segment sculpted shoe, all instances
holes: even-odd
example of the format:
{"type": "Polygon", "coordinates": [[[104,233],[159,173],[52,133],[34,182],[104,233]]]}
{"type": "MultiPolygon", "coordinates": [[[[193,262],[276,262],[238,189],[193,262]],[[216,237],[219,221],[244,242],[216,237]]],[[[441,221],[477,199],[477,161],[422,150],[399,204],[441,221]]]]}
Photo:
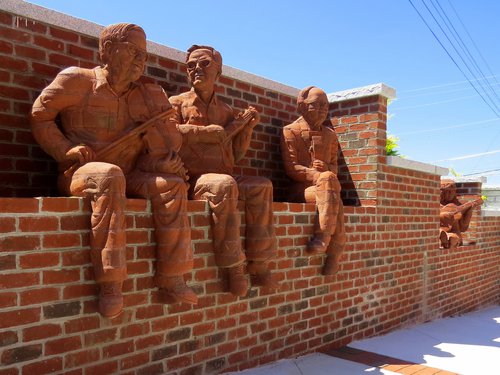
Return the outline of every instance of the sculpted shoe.
{"type": "Polygon", "coordinates": [[[227,269],[228,283],[228,288],[230,293],[234,295],[242,297],[246,295],[249,287],[247,278],[244,273],[244,265],[242,262],[241,264],[231,267],[227,269]]]}
{"type": "Polygon", "coordinates": [[[184,280],[182,276],[174,276],[172,277],[162,277],[162,284],[159,288],[160,299],[165,303],[171,303],[182,302],[190,304],[198,304],[198,298],[196,294],[186,285],[184,280]]]}
{"type": "Polygon", "coordinates": [[[314,238],[308,242],[306,250],[308,254],[313,255],[320,254],[324,254],[326,251],[326,243],[319,239],[319,238],[316,237],[314,238]]]}
{"type": "Polygon", "coordinates": [[[100,314],[106,317],[114,317],[122,312],[123,304],[123,297],[121,292],[122,286],[122,282],[105,282],[100,284],[99,304],[98,307],[100,314]]]}
{"type": "Polygon", "coordinates": [[[333,256],[329,255],[325,258],[325,263],[322,272],[322,274],[326,276],[338,274],[339,268],[338,261],[333,256]]]}
{"type": "Polygon", "coordinates": [[[273,289],[280,289],[280,284],[273,279],[272,275],[267,266],[267,262],[252,261],[249,265],[249,271],[252,285],[256,286],[260,286],[273,289]]]}

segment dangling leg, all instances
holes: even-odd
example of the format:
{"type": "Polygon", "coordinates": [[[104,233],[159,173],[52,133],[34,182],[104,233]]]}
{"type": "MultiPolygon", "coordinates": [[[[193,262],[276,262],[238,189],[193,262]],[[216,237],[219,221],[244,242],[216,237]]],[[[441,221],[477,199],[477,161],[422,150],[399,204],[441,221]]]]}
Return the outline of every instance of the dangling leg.
{"type": "Polygon", "coordinates": [[[183,275],[191,271],[193,264],[193,257],[191,245],[191,234],[187,214],[187,187],[184,181],[176,175],[149,173],[135,171],[129,176],[128,192],[133,195],[151,199],[155,229],[154,233],[157,245],[156,251],[157,256],[155,282],[159,289],[161,298],[167,303],[183,302],[193,304],[197,304],[197,296],[185,283],[183,275]]]}
{"type": "Polygon", "coordinates": [[[248,282],[244,274],[244,266],[245,256],[241,249],[240,228],[241,223],[240,216],[237,208],[238,194],[238,188],[235,179],[228,175],[211,173],[202,175],[195,183],[193,198],[207,200],[212,213],[211,218],[211,226],[212,230],[215,261],[218,266],[222,268],[226,268],[228,279],[228,288],[231,293],[238,296],[246,296],[248,289],[248,282]]]}
{"type": "Polygon", "coordinates": [[[273,187],[271,181],[262,177],[236,176],[240,193],[240,200],[245,201],[245,207],[246,231],[245,235],[246,239],[245,251],[248,262],[248,270],[253,285],[262,286],[274,289],[278,289],[280,286],[278,282],[273,279],[271,273],[268,268],[268,262],[275,257],[276,251],[276,241],[274,227],[274,220],[272,207],[273,201],[273,187]]]}
{"type": "Polygon", "coordinates": [[[83,196],[91,200],[92,211],[90,244],[91,248],[91,258],[94,268],[96,282],[100,285],[99,312],[104,316],[109,317],[119,314],[123,307],[123,298],[121,292],[123,282],[127,276],[126,269],[124,206],[125,202],[125,178],[120,168],[112,164],[96,162],[91,162],[82,166],[74,173],[69,190],[72,195],[83,196]]]}

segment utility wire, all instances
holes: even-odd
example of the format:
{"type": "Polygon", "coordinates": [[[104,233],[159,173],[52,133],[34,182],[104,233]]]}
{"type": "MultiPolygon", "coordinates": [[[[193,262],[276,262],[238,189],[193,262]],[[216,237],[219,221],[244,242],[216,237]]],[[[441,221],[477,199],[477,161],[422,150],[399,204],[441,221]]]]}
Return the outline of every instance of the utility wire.
{"type": "Polygon", "coordinates": [[[475,69],[482,77],[490,90],[496,97],[499,102],[500,98],[497,93],[493,88],[490,83],[490,81],[486,79],[485,75],[467,46],[465,44],[463,40],[444,10],[440,5],[439,0],[431,0],[431,3],[436,11],[439,15],[455,40],[458,45],[459,45],[466,56],[475,68],[475,69]],[[434,2],[435,1],[437,4],[437,8],[434,2]]]}
{"type": "MultiPolygon", "coordinates": [[[[500,118],[500,114],[496,110],[484,97],[479,91],[469,78],[458,64],[456,61],[446,48],[433,30],[420,12],[413,3],[412,0],[408,0],[421,19],[427,27],[437,41],[444,50],[448,56],[474,89],[481,98],[486,105],[494,112],[496,116],[500,118]]],[[[429,8],[424,3],[427,9],[429,8]]]]}
{"type": "Polygon", "coordinates": [[[447,0],[450,7],[453,11],[456,17],[459,21],[462,27],[465,31],[469,38],[469,39],[485,65],[497,84],[500,82],[495,78],[498,77],[494,75],[491,68],[482,54],[473,39],[467,28],[463,22],[455,8],[450,0],[447,0]]]}
{"type": "MultiPolygon", "coordinates": [[[[423,5],[427,10],[438,26],[439,28],[446,38],[469,72],[476,80],[478,79],[470,67],[451,40],[425,2],[422,0],[423,5]]],[[[496,103],[491,97],[487,91],[484,92],[495,108],[496,110],[494,111],[497,116],[500,117],[499,113],[500,109],[496,103]]],[[[485,102],[488,102],[484,98],[482,94],[478,91],[476,87],[474,86],[475,89],[485,102]]],[[[451,56],[438,38],[440,44],[447,52],[450,57],[451,56]]],[[[453,61],[458,68],[459,66],[453,58],[453,61]]],[[[459,68],[462,73],[468,78],[461,68],[459,68]]],[[[470,83],[472,86],[473,84],[471,81],[470,83]]],[[[492,110],[494,109],[489,105],[492,110]]],[[[436,34],[433,33],[436,37],[437,38],[436,34]]],[[[484,89],[485,88],[481,86],[484,89]]]]}

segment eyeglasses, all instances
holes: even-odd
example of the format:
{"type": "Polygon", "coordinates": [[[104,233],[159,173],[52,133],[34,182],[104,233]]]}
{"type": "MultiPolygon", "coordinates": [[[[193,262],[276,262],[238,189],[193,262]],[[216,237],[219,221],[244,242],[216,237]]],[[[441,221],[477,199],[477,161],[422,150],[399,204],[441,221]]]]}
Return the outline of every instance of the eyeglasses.
{"type": "Polygon", "coordinates": [[[128,42],[117,42],[117,44],[121,44],[126,46],[127,48],[127,52],[132,56],[145,60],[147,59],[147,51],[140,48],[136,45],[132,43],[128,42]]]}
{"type": "Polygon", "coordinates": [[[206,59],[204,60],[188,61],[186,65],[188,70],[193,70],[198,66],[199,66],[204,69],[210,66],[212,62],[212,60],[206,59]]]}

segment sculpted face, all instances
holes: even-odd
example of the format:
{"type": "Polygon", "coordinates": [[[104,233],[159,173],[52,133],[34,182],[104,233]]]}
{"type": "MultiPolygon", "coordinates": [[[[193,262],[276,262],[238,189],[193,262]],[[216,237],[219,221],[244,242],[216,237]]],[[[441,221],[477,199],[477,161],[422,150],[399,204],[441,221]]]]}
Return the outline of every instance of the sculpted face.
{"type": "Polygon", "coordinates": [[[140,78],[144,71],[147,58],[146,43],[146,39],[144,34],[137,30],[132,30],[129,34],[125,42],[118,42],[112,43],[111,50],[108,61],[108,65],[112,74],[118,77],[122,80],[126,80],[130,82],[134,82],[140,78]]]}
{"type": "Polygon", "coordinates": [[[210,50],[202,49],[198,49],[191,53],[186,64],[187,68],[188,79],[196,90],[213,90],[213,87],[218,78],[220,68],[214,59],[210,50]]]}
{"type": "Polygon", "coordinates": [[[312,88],[309,92],[307,97],[302,104],[302,108],[301,113],[307,122],[312,126],[318,126],[322,124],[326,119],[328,115],[328,109],[329,105],[328,101],[327,96],[324,91],[318,88],[312,88]]]}

